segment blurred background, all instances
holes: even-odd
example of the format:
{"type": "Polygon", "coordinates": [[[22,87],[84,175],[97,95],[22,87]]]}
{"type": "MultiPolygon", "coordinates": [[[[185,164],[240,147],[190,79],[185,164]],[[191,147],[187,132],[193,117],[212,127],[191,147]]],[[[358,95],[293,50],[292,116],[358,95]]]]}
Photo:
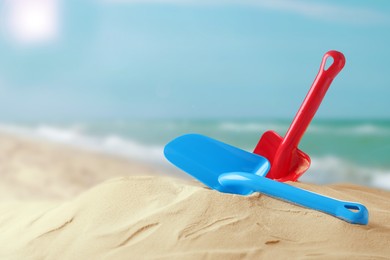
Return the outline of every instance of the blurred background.
{"type": "Polygon", "coordinates": [[[190,132],[198,132],[248,150],[253,150],[263,132],[273,129],[283,136],[316,76],[325,51],[335,49],[344,53],[347,61],[344,69],[334,81],[299,147],[312,157],[313,165],[300,180],[318,183],[349,182],[390,189],[390,23],[390,1],[333,1],[209,0],[1,0],[0,5],[0,128],[3,132],[54,141],[138,160],[171,169],[162,154],[163,145],[178,135],[190,132]]]}

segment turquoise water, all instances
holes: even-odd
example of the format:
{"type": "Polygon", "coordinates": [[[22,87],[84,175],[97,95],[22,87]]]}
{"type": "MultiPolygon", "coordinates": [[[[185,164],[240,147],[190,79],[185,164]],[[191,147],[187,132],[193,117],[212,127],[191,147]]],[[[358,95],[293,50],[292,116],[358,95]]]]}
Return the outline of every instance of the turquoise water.
{"type": "MultiPolygon", "coordinates": [[[[235,120],[219,119],[221,120],[160,120],[148,121],[144,120],[132,121],[128,120],[104,122],[38,123],[2,125],[3,129],[74,145],[86,147],[131,158],[145,161],[169,167],[162,154],[163,146],[172,139],[179,135],[187,133],[201,133],[249,151],[253,150],[262,134],[268,130],[274,130],[283,136],[289,127],[290,121],[285,120],[263,120],[257,119],[235,120]]],[[[312,159],[312,165],[308,172],[300,179],[303,181],[322,183],[348,182],[373,186],[390,189],[390,120],[314,120],[301,140],[300,149],[309,154],[312,159]]]]}

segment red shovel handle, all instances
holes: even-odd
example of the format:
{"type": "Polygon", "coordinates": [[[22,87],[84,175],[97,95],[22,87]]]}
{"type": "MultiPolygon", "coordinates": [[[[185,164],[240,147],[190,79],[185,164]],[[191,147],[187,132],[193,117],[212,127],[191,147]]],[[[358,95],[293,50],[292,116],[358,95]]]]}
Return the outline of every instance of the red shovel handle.
{"type": "Polygon", "coordinates": [[[291,125],[276,152],[272,163],[271,170],[267,176],[268,177],[274,179],[295,180],[298,176],[294,176],[292,179],[287,176],[293,173],[289,172],[290,166],[294,164],[293,159],[293,152],[297,150],[298,145],[304,133],[309,125],[320,105],[330,85],[337,74],[341,71],[345,64],[345,58],[342,53],[335,51],[329,51],[323,57],[319,72],[316,77],[309,91],[295,117],[291,125]],[[333,62],[329,68],[325,69],[326,63],[329,57],[333,58],[333,62]]]}
{"type": "Polygon", "coordinates": [[[297,147],[306,130],[319,107],[327,91],[333,80],[345,65],[345,58],[343,54],[337,51],[332,50],[327,52],[324,56],[318,73],[311,87],[293,121],[284,138],[281,147],[277,150],[282,149],[287,150],[291,147],[291,150],[297,147]],[[325,70],[326,62],[329,57],[333,58],[333,62],[328,69],[325,70]]]}

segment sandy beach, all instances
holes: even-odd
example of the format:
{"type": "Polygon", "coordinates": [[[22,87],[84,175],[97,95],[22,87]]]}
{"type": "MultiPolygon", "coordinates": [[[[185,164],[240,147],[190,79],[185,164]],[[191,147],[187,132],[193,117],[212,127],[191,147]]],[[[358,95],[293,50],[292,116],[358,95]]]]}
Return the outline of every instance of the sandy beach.
{"type": "Polygon", "coordinates": [[[0,185],[0,201],[10,199],[25,200],[48,199],[67,199],[79,194],[87,189],[108,179],[136,174],[140,175],[161,174],[157,169],[134,161],[91,151],[77,149],[71,146],[67,146],[56,143],[21,137],[10,134],[0,133],[0,172],[1,176],[0,185]]]}
{"type": "Polygon", "coordinates": [[[353,225],[323,213],[293,205],[258,193],[248,196],[224,194],[208,189],[196,182],[166,176],[154,167],[120,158],[82,150],[62,145],[27,139],[5,134],[0,134],[0,259],[284,259],[288,258],[313,259],[390,259],[390,192],[382,190],[347,184],[338,184],[323,186],[304,183],[294,183],[293,185],[339,199],[359,202],[367,206],[371,217],[367,226],[353,225]]]}

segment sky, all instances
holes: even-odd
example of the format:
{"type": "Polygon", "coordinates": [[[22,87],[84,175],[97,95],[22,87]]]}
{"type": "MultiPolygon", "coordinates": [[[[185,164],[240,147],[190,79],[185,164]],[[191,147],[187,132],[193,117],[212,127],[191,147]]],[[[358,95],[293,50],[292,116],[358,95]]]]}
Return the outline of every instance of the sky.
{"type": "Polygon", "coordinates": [[[0,121],[21,120],[69,120],[155,118],[264,118],[270,119],[289,118],[294,116],[317,74],[322,58],[326,51],[334,49],[343,52],[346,58],[346,65],[331,86],[317,114],[318,118],[390,119],[390,1],[349,1],[225,0],[66,0],[0,0],[0,121]]]}

